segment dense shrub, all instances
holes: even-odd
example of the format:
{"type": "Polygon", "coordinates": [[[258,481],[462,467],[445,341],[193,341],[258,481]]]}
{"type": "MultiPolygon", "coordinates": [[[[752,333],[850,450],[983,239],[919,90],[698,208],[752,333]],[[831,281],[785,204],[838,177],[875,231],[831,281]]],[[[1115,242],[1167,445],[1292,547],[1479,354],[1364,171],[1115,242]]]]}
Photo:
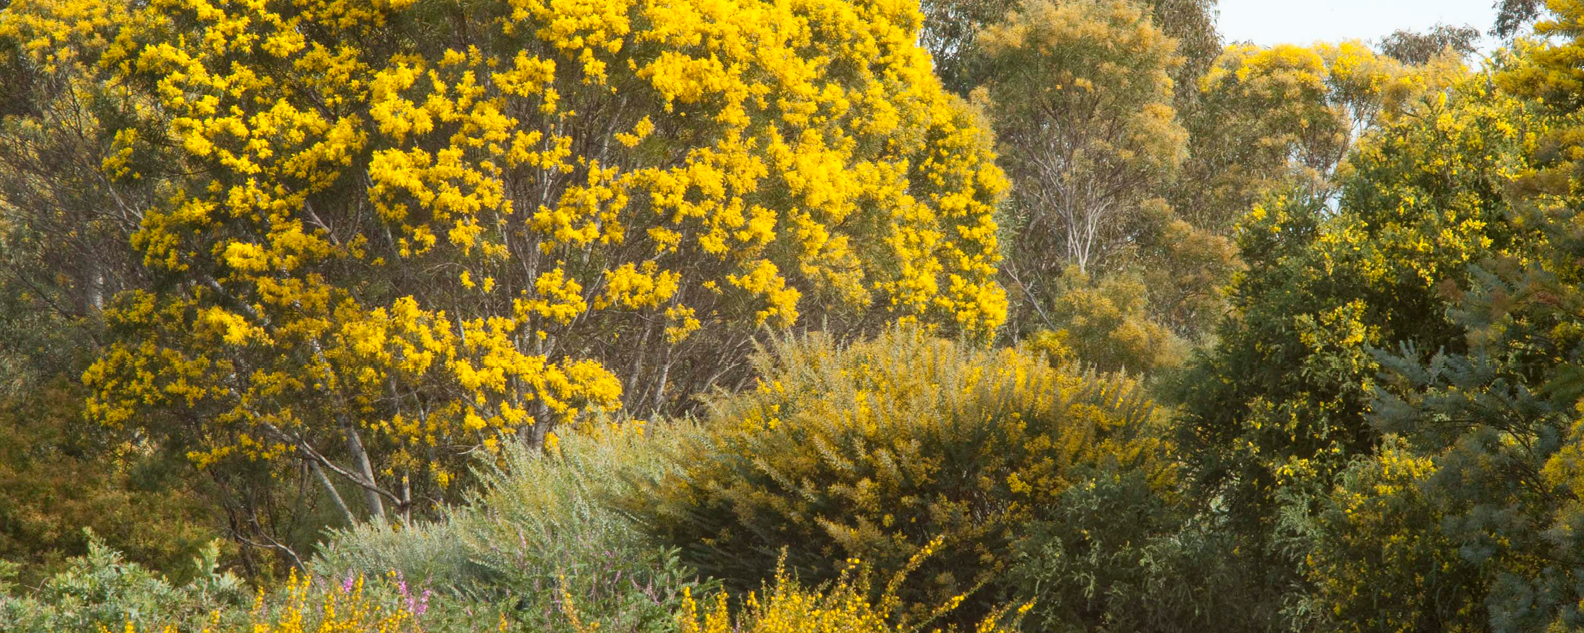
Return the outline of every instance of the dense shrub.
{"type": "Polygon", "coordinates": [[[88,554],[69,560],[64,570],[48,578],[34,591],[23,593],[18,588],[8,591],[4,582],[0,582],[0,630],[9,633],[52,633],[70,631],[98,631],[103,627],[119,630],[128,623],[141,628],[160,628],[176,622],[194,621],[217,609],[239,608],[248,603],[249,596],[245,586],[237,577],[217,570],[218,544],[210,545],[196,562],[197,574],[187,583],[176,585],[136,563],[125,562],[119,553],[88,532],[88,554]]]}
{"type": "Polygon", "coordinates": [[[1136,472],[1096,478],[1067,489],[1055,502],[1048,519],[1031,525],[1014,545],[1014,561],[1005,582],[1034,604],[1029,616],[1030,630],[1054,633],[1088,631],[1123,632],[1274,631],[1275,612],[1250,604],[1249,584],[1259,581],[1246,575],[1233,563],[1239,557],[1230,534],[1178,496],[1159,489],[1136,472]]]}
{"type": "Polygon", "coordinates": [[[180,580],[187,578],[188,561],[218,534],[196,486],[182,479],[184,459],[173,451],[159,449],[103,429],[85,428],[82,420],[84,389],[63,376],[51,380],[25,384],[15,391],[0,386],[0,559],[19,564],[17,584],[36,586],[52,575],[65,570],[68,559],[89,554],[84,528],[91,528],[104,544],[117,550],[129,561],[180,580]]]}
{"type": "Polygon", "coordinates": [[[376,579],[367,583],[361,576],[340,584],[317,582],[293,572],[280,590],[271,594],[260,592],[254,601],[240,600],[242,586],[233,576],[211,574],[210,578],[175,588],[140,571],[123,568],[116,553],[95,540],[91,554],[71,561],[76,568],[49,581],[64,588],[66,593],[50,590],[33,599],[0,598],[0,629],[12,633],[116,632],[147,633],[415,633],[421,630],[417,620],[428,610],[428,597],[412,595],[402,583],[376,579]]]}
{"type": "MultiPolygon", "coordinates": [[[[687,437],[673,451],[678,468],[656,474],[633,491],[623,504],[662,540],[683,548],[684,560],[744,590],[763,582],[785,549],[786,563],[807,580],[830,581],[841,571],[830,562],[853,556],[873,565],[878,574],[895,573],[926,543],[943,538],[939,553],[923,564],[916,583],[900,596],[916,609],[972,593],[991,582],[1008,566],[1008,548],[1017,532],[1041,517],[1067,488],[1097,472],[1138,471],[1154,486],[1166,485],[1172,475],[1153,425],[1153,409],[1132,380],[1084,375],[1052,366],[1043,355],[1011,349],[992,351],[940,340],[912,330],[898,330],[843,349],[822,335],[781,344],[756,360],[761,382],[752,390],[715,399],[704,432],[687,437]]],[[[967,625],[990,610],[1003,587],[973,595],[953,619],[967,625]]]]}
{"type": "Polygon", "coordinates": [[[463,504],[449,508],[440,520],[403,527],[367,525],[337,533],[312,566],[318,574],[338,579],[395,572],[414,588],[431,588],[448,600],[436,603],[434,618],[455,618],[463,628],[481,623],[451,604],[473,605],[473,615],[500,613],[534,631],[572,630],[564,609],[567,597],[587,614],[585,624],[603,631],[667,631],[685,588],[704,588],[679,560],[676,552],[653,544],[604,500],[626,492],[624,472],[651,473],[662,467],[655,445],[687,431],[686,426],[647,436],[636,423],[625,430],[615,427],[553,439],[548,456],[514,443],[505,448],[500,468],[480,468],[481,488],[463,504]]]}
{"type": "MultiPolygon", "coordinates": [[[[1485,602],[1493,583],[1472,560],[1478,551],[1447,536],[1442,525],[1453,525],[1429,483],[1437,474],[1438,460],[1417,454],[1403,438],[1387,435],[1375,455],[1358,458],[1343,471],[1330,494],[1314,496],[1309,505],[1292,504],[1283,512],[1282,526],[1303,549],[1301,573],[1312,588],[1288,608],[1295,623],[1310,629],[1472,632],[1490,630],[1491,617],[1485,602]]],[[[1473,488],[1472,482],[1460,482],[1459,491],[1473,488]]]]}
{"type": "Polygon", "coordinates": [[[1054,287],[1048,313],[1048,324],[1079,360],[1101,371],[1125,371],[1136,374],[1146,374],[1181,365],[1187,356],[1187,343],[1158,321],[1149,312],[1150,291],[1143,277],[1135,273],[1123,272],[1096,279],[1070,266],[1062,275],[1051,282],[1054,287]]]}

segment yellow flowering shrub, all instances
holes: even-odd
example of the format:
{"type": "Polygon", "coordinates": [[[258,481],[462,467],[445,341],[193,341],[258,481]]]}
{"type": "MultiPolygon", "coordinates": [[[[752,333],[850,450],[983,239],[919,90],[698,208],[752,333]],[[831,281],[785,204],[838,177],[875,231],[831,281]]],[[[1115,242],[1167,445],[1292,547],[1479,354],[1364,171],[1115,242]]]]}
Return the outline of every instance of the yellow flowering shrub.
{"type": "MultiPolygon", "coordinates": [[[[897,591],[906,579],[906,569],[894,576],[878,600],[870,600],[870,573],[862,564],[850,561],[835,582],[818,590],[810,590],[799,585],[781,565],[777,566],[773,581],[762,597],[751,591],[745,598],[734,623],[724,594],[717,594],[715,601],[702,609],[690,592],[686,592],[677,620],[679,633],[886,633],[923,630],[931,621],[907,622],[898,611],[899,603],[897,591]]],[[[1013,613],[1009,606],[999,609],[982,619],[972,630],[976,633],[1006,633],[1019,630],[1019,624],[1033,604],[1023,604],[1013,613]]],[[[932,619],[947,614],[963,601],[962,595],[949,599],[928,616],[932,619]]],[[[931,553],[927,546],[914,556],[909,567],[915,566],[931,553]]]]}
{"type": "Polygon", "coordinates": [[[842,570],[829,561],[859,558],[885,578],[940,538],[936,554],[920,564],[916,580],[898,592],[906,609],[916,611],[954,599],[967,601],[949,619],[967,627],[992,610],[994,600],[1009,588],[994,583],[1010,562],[1007,550],[1018,531],[1049,513],[1064,490],[1101,472],[1139,473],[1153,488],[1167,487],[1174,477],[1150,404],[1130,380],[1081,374],[1052,366],[1042,354],[1018,350],[982,350],[903,329],[842,349],[820,335],[776,346],[773,356],[760,357],[758,387],[714,401],[705,429],[675,450],[675,469],[644,483],[623,505],[662,540],[682,549],[685,561],[743,591],[764,581],[785,547],[785,561],[803,580],[834,581],[842,570]]]}
{"type": "Polygon", "coordinates": [[[1473,631],[1488,630],[1489,615],[1482,600],[1487,589],[1474,566],[1460,556],[1458,545],[1444,535],[1440,524],[1447,518],[1421,487],[1438,469],[1433,459],[1419,455],[1400,438],[1387,437],[1376,455],[1360,460],[1343,473],[1334,492],[1323,499],[1310,523],[1308,547],[1302,561],[1302,573],[1315,589],[1306,597],[1315,620],[1345,622],[1356,630],[1404,631],[1411,630],[1473,631]]]}
{"type": "Polygon", "coordinates": [[[541,444],[552,426],[597,409],[674,410],[702,389],[746,375],[745,353],[764,330],[810,321],[845,329],[903,320],[983,340],[1005,319],[1006,299],[994,279],[998,253],[995,208],[1006,185],[975,116],[941,89],[917,40],[917,5],[899,0],[494,0],[458,7],[432,0],[159,0],[127,7],[113,0],[23,0],[0,16],[0,36],[25,42],[31,64],[46,65],[76,49],[108,78],[156,105],[138,117],[138,132],[105,130],[125,151],[105,161],[106,178],[137,178],[156,157],[165,173],[129,235],[150,282],[121,294],[107,312],[111,342],[83,379],[95,390],[88,413],[108,425],[139,424],[192,439],[190,456],[200,467],[305,461],[346,516],[400,514],[447,489],[467,455],[524,432],[541,444]],[[364,493],[361,505],[341,498],[332,479],[364,493]]]}
{"type": "Polygon", "coordinates": [[[1502,53],[1500,71],[1494,75],[1495,83],[1504,91],[1517,96],[1537,98],[1548,104],[1567,110],[1576,110],[1584,99],[1584,71],[1579,63],[1584,57],[1584,44],[1579,41],[1584,32],[1584,3],[1579,0],[1548,0],[1539,4],[1546,11],[1534,26],[1535,37],[1515,40],[1510,52],[1502,53]]]}
{"type": "MultiPolygon", "coordinates": [[[[416,633],[421,630],[416,621],[428,607],[428,597],[398,596],[385,601],[374,597],[362,577],[352,578],[340,586],[316,588],[310,578],[298,576],[294,571],[285,585],[268,599],[261,590],[252,609],[245,615],[216,611],[203,623],[190,626],[166,625],[161,628],[142,628],[129,621],[124,626],[123,633],[232,633],[416,633]]],[[[101,633],[114,633],[106,628],[101,633]]]]}

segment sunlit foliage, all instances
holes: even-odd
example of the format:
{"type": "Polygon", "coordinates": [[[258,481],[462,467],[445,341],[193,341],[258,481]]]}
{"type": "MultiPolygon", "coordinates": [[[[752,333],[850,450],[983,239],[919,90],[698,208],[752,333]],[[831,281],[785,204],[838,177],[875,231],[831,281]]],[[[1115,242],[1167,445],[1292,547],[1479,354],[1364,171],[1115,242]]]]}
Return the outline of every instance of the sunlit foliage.
{"type": "Polygon", "coordinates": [[[911,606],[936,604],[965,594],[969,601],[952,617],[967,627],[990,610],[1004,588],[995,581],[1011,562],[1007,547],[1026,525],[1050,510],[1061,492],[1090,476],[1112,471],[1139,472],[1152,486],[1167,487],[1174,477],[1151,406],[1134,381],[1055,368],[1041,355],[1014,350],[984,351],[906,331],[896,331],[843,349],[820,337],[783,344],[761,360],[757,388],[714,402],[704,434],[676,451],[676,472],[652,480],[624,505],[663,541],[683,547],[683,558],[705,572],[747,590],[766,578],[785,548],[785,563],[805,581],[834,580],[840,570],[831,562],[854,556],[871,565],[881,577],[892,575],[935,538],[945,539],[900,597],[911,606]]]}
{"type": "MultiPolygon", "coordinates": [[[[906,580],[905,571],[894,575],[878,599],[871,599],[871,575],[862,562],[850,562],[833,585],[812,591],[800,586],[782,566],[777,568],[772,584],[766,587],[763,596],[751,591],[734,619],[725,594],[718,594],[715,602],[702,609],[691,595],[686,596],[677,618],[680,633],[774,633],[788,631],[815,633],[886,633],[940,629],[927,628],[934,618],[947,615],[961,603],[961,596],[939,605],[923,622],[909,622],[899,608],[902,604],[896,592],[906,580]]],[[[1018,630],[1022,616],[1033,605],[1025,603],[1015,610],[1005,607],[990,614],[971,629],[975,633],[1010,633],[1018,630]]],[[[928,547],[913,558],[916,563],[931,554],[928,547]]]]}
{"type": "Polygon", "coordinates": [[[761,326],[784,328],[807,318],[850,329],[901,319],[985,339],[1004,318],[1005,302],[994,278],[997,253],[994,207],[1005,185],[973,116],[940,89],[915,41],[920,16],[908,3],[600,2],[569,6],[500,1],[457,6],[408,1],[372,4],[154,2],[120,17],[92,2],[23,2],[7,10],[4,29],[39,69],[92,56],[117,87],[147,102],[131,123],[103,130],[108,178],[156,182],[129,238],[153,283],[119,294],[107,311],[113,342],[83,377],[95,390],[89,416],[111,426],[149,422],[155,434],[202,438],[189,454],[200,467],[259,462],[307,463],[348,517],[400,515],[446,491],[468,455],[525,431],[538,444],[552,426],[594,409],[673,410],[699,390],[745,377],[740,361],[761,326]],[[337,485],[363,492],[361,505],[341,499],[337,485]]]}
{"type": "Polygon", "coordinates": [[[996,69],[984,94],[999,141],[1009,150],[1004,161],[1017,186],[1013,194],[1015,253],[1010,259],[1014,276],[1031,282],[1056,276],[1066,264],[1086,273],[1097,273],[1130,242],[1143,207],[1161,181],[1170,177],[1185,155],[1186,133],[1176,121],[1169,71],[1181,63],[1173,43],[1139,7],[1119,0],[1062,2],[1031,0],[983,33],[980,40],[996,69]]]}
{"type": "Polygon", "coordinates": [[[1126,371],[1137,375],[1152,374],[1177,366],[1186,360],[1188,345],[1167,328],[1151,320],[1147,308],[1148,291],[1141,276],[1122,272],[1096,281],[1071,267],[1061,277],[1050,281],[1055,287],[1054,298],[1048,312],[1051,326],[1056,328],[1051,334],[1059,338],[1078,360],[1101,371],[1126,371]]]}
{"type": "Polygon", "coordinates": [[[1229,46],[1201,81],[1203,108],[1187,124],[1195,141],[1195,159],[1188,164],[1176,202],[1187,219],[1212,229],[1231,226],[1259,200],[1272,191],[1296,185],[1308,195],[1329,200],[1340,184],[1335,173],[1352,147],[1371,128],[1389,124],[1413,108],[1421,98],[1445,90],[1466,73],[1459,54],[1442,54],[1421,65],[1409,65],[1376,52],[1357,40],[1309,47],[1286,44],[1267,47],[1239,44],[1229,46]]]}

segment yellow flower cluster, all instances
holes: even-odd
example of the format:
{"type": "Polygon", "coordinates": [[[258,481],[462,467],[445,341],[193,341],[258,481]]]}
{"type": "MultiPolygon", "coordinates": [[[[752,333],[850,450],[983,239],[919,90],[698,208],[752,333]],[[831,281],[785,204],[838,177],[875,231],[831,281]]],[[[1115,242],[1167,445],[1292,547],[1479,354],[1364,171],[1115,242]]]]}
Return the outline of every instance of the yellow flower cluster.
{"type": "MultiPolygon", "coordinates": [[[[703,611],[689,589],[684,589],[683,603],[677,618],[680,633],[887,633],[922,630],[933,617],[921,623],[909,624],[899,618],[897,590],[910,572],[940,544],[939,538],[914,556],[907,570],[895,574],[878,601],[870,601],[869,571],[859,560],[848,560],[845,573],[825,591],[809,591],[791,579],[782,565],[778,565],[772,586],[761,596],[751,592],[746,598],[734,625],[725,594],[718,594],[713,604],[703,611]]],[[[975,633],[1006,633],[1018,630],[1021,619],[1032,607],[1033,603],[1026,603],[1014,609],[1003,608],[982,619],[975,628],[975,633]]],[[[946,614],[961,604],[964,596],[958,594],[939,606],[933,612],[934,618],[946,614]]]]}
{"type": "MultiPolygon", "coordinates": [[[[345,588],[333,587],[316,593],[309,578],[300,577],[294,569],[286,585],[279,593],[284,601],[272,610],[267,608],[262,591],[245,623],[222,624],[222,613],[214,612],[206,624],[197,630],[202,633],[415,633],[419,630],[413,603],[397,599],[392,606],[381,606],[366,593],[364,579],[359,576],[345,588]]],[[[174,624],[158,629],[157,633],[178,633],[181,629],[174,624]]],[[[124,633],[140,633],[140,629],[130,621],[125,625],[124,633]]],[[[156,633],[156,629],[144,629],[141,633],[156,633]]]]}
{"type": "Polygon", "coordinates": [[[909,610],[940,604],[965,593],[972,598],[950,620],[968,627],[991,609],[977,588],[992,581],[1010,562],[1006,547],[1012,535],[1037,520],[1092,467],[1137,468],[1156,489],[1167,490],[1176,477],[1152,407],[1138,393],[1136,384],[1119,377],[1099,378],[1052,366],[1043,354],[1013,349],[989,351],[900,329],[840,350],[823,336],[781,345],[759,363],[757,389],[712,401],[708,432],[688,441],[680,454],[687,471],[645,485],[637,511],[669,542],[698,544],[695,561],[729,582],[756,583],[775,560],[764,553],[783,546],[806,580],[833,581],[840,570],[824,562],[842,556],[861,557],[884,576],[916,564],[907,561],[929,556],[916,580],[902,590],[909,610]]]}
{"type": "Polygon", "coordinates": [[[760,325],[786,327],[807,317],[884,315],[985,339],[1005,320],[1006,298],[995,280],[998,251],[995,209],[1006,186],[986,133],[967,107],[941,89],[916,41],[920,20],[916,5],[902,0],[493,0],[470,8],[454,38],[432,38],[428,0],[151,1],[139,6],[104,0],[31,0],[12,6],[0,28],[42,56],[85,50],[101,72],[155,104],[133,130],[113,130],[115,151],[102,167],[114,178],[140,178],[139,156],[161,155],[170,174],[132,241],[162,289],[121,299],[109,313],[119,338],[84,377],[97,390],[91,412],[102,421],[125,422],[157,408],[193,411],[204,440],[194,458],[206,464],[234,454],[257,459],[308,452],[320,442],[354,440],[381,456],[367,483],[395,490],[428,468],[438,482],[450,478],[445,461],[524,429],[623,405],[623,386],[659,381],[645,401],[657,407],[713,382],[712,371],[669,371],[739,360],[760,325]]]}

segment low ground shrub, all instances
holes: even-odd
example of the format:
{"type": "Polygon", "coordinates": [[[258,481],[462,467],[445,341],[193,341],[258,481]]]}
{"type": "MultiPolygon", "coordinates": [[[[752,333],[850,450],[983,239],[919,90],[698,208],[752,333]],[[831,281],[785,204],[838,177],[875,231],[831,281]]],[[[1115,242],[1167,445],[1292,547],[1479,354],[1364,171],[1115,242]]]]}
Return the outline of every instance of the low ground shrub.
{"type": "Polygon", "coordinates": [[[37,588],[8,587],[0,577],[0,630],[9,633],[53,633],[69,631],[95,632],[104,628],[119,630],[128,625],[148,629],[161,628],[179,622],[195,621],[214,611],[242,607],[251,597],[245,584],[233,574],[218,571],[219,545],[215,543],[204,549],[189,582],[176,584],[136,563],[125,562],[120,553],[89,531],[87,555],[68,560],[63,570],[47,578],[37,588]]]}
{"type": "Polygon", "coordinates": [[[1034,605],[1028,616],[1028,630],[1049,633],[1163,633],[1213,631],[1229,633],[1279,630],[1274,613],[1250,603],[1260,579],[1243,573],[1232,535],[1182,499],[1152,485],[1136,472],[1095,478],[1066,489],[1051,507],[1047,518],[1032,524],[1018,537],[1005,583],[1034,605]]]}
{"type": "MultiPolygon", "coordinates": [[[[804,587],[791,578],[783,565],[777,565],[772,585],[765,589],[762,596],[750,592],[743,600],[736,618],[731,615],[726,594],[717,594],[703,610],[690,593],[684,596],[682,607],[677,616],[678,633],[776,633],[793,631],[801,633],[898,633],[925,630],[933,621],[949,614],[961,604],[960,597],[938,605],[921,621],[909,621],[909,616],[900,610],[898,591],[906,585],[906,576],[940,544],[939,539],[919,551],[905,568],[894,576],[877,599],[871,599],[870,569],[860,562],[848,561],[835,582],[814,591],[804,587]]],[[[1009,605],[995,610],[981,620],[973,630],[977,633],[1006,633],[1018,630],[1023,617],[1033,604],[1026,603],[1014,609],[1009,605]]]]}
{"type": "Polygon", "coordinates": [[[479,469],[480,488],[462,504],[448,508],[440,520],[404,526],[366,525],[336,533],[311,566],[318,575],[336,579],[395,572],[416,591],[423,587],[444,595],[432,618],[455,621],[455,626],[465,628],[493,624],[503,612],[508,622],[535,631],[571,630],[561,596],[569,595],[603,632],[668,630],[685,588],[700,590],[709,587],[679,560],[678,551],[654,543],[606,500],[625,493],[631,473],[652,473],[665,465],[656,446],[687,430],[683,427],[646,435],[640,423],[572,433],[557,439],[546,455],[515,444],[503,447],[501,464],[479,469]]]}

